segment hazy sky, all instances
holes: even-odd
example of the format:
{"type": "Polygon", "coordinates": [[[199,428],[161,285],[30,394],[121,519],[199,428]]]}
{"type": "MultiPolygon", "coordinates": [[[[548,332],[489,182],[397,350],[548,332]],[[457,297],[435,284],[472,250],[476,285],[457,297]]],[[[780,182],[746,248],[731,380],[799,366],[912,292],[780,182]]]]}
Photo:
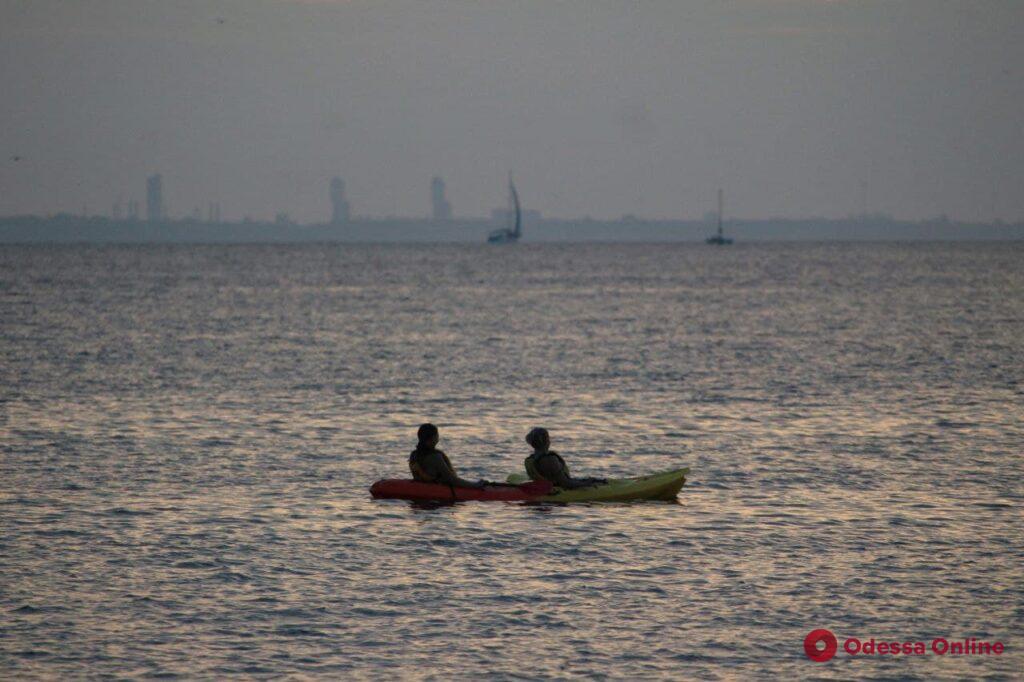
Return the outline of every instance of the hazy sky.
{"type": "Polygon", "coordinates": [[[269,217],[282,210],[305,222],[329,217],[328,179],[341,175],[355,214],[426,215],[431,175],[444,176],[456,215],[482,215],[505,202],[505,173],[514,171],[525,206],[552,216],[698,217],[714,208],[716,186],[726,188],[727,215],[841,216],[868,208],[915,219],[944,213],[962,219],[1024,219],[1024,1],[860,0],[655,0],[607,2],[600,0],[198,0],[0,0],[0,214],[65,211],[107,213],[116,197],[143,199],[145,174],[162,172],[167,203],[175,216],[220,200],[226,218],[269,217]]]}

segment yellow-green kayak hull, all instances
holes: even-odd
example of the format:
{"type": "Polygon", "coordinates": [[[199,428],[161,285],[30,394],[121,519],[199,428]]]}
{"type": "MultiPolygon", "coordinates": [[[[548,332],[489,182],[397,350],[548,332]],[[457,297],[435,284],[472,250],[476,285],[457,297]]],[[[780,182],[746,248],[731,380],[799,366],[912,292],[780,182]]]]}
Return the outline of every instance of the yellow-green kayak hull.
{"type": "MultiPolygon", "coordinates": [[[[607,483],[591,487],[568,490],[554,489],[558,492],[536,498],[536,501],[555,502],[615,502],[639,500],[674,500],[685,483],[689,468],[683,468],[640,477],[619,479],[610,479],[607,483]]],[[[525,474],[512,474],[507,477],[507,482],[519,485],[530,480],[525,474]]]]}

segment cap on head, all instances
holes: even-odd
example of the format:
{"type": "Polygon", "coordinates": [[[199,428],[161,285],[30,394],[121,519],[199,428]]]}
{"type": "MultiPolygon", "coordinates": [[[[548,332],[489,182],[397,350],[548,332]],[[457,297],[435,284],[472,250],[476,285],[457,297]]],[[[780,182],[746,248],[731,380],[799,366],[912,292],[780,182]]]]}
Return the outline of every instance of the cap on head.
{"type": "Polygon", "coordinates": [[[418,429],[417,436],[420,443],[424,443],[428,442],[432,439],[439,436],[439,432],[437,427],[430,423],[423,423],[418,429]]]}
{"type": "Polygon", "coordinates": [[[525,438],[526,442],[532,447],[536,449],[541,449],[551,444],[548,431],[546,429],[539,427],[535,427],[529,431],[525,438]]]}

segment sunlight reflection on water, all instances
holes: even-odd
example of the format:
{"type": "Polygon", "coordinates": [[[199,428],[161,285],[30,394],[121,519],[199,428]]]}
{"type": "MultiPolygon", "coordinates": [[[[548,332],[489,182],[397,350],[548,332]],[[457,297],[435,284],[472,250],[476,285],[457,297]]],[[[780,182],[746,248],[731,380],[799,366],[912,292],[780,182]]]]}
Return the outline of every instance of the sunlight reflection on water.
{"type": "Polygon", "coordinates": [[[1021,245],[746,245],[724,252],[694,246],[338,247],[1,248],[0,252],[3,376],[0,566],[0,665],[11,676],[284,674],[405,676],[652,677],[906,676],[958,678],[1019,671],[1024,592],[1021,465],[1024,286],[1021,245]],[[416,425],[427,418],[442,426],[443,445],[465,476],[499,478],[521,467],[527,429],[544,424],[576,472],[610,477],[690,465],[693,475],[676,504],[537,506],[487,504],[429,507],[369,499],[366,488],[376,478],[402,476],[416,425]],[[817,626],[848,636],[911,639],[976,636],[1008,642],[1007,655],[989,659],[840,657],[823,666],[803,657],[803,636],[817,626]]]}

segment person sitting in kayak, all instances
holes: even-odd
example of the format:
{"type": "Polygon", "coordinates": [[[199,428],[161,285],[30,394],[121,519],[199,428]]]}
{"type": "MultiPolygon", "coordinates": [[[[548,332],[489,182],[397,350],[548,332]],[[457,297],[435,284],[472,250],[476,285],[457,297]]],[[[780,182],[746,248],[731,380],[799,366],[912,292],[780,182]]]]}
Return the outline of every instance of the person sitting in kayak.
{"type": "Polygon", "coordinates": [[[585,478],[575,479],[570,476],[568,468],[564,460],[557,452],[550,450],[550,436],[546,429],[537,427],[532,429],[525,437],[526,442],[534,448],[534,452],[524,460],[526,470],[531,479],[535,481],[547,481],[562,489],[571,489],[589,487],[605,483],[606,479],[592,478],[585,478]]]}
{"type": "Polygon", "coordinates": [[[436,447],[439,441],[439,431],[433,424],[427,423],[420,426],[417,433],[419,443],[409,456],[409,466],[413,477],[417,482],[434,483],[463,488],[482,488],[486,485],[486,481],[473,482],[462,479],[458,476],[445,453],[436,447]]]}

